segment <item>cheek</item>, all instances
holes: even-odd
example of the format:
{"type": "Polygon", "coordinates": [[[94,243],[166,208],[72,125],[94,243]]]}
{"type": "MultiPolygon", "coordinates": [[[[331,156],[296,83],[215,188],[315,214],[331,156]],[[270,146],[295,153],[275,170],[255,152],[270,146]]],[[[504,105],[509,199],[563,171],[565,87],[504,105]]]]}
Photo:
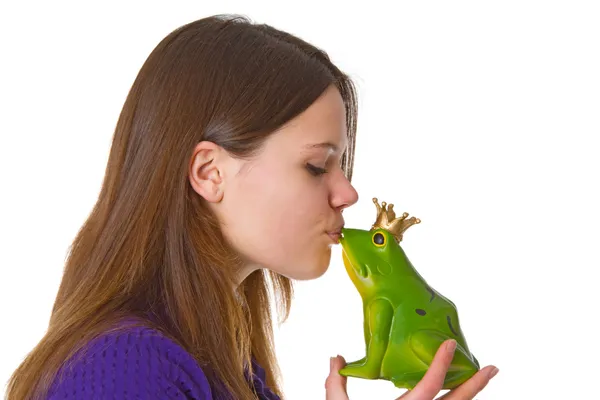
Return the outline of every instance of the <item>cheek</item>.
{"type": "Polygon", "coordinates": [[[291,171],[279,170],[273,168],[276,173],[262,173],[258,170],[244,185],[239,192],[248,201],[248,211],[253,211],[255,219],[259,220],[264,227],[272,233],[281,235],[288,231],[298,234],[306,231],[307,227],[314,226],[315,220],[322,219],[326,215],[327,197],[325,185],[320,185],[310,177],[300,171],[292,169],[291,171]]]}
{"type": "MultiPolygon", "coordinates": [[[[237,211],[238,219],[236,223],[242,234],[238,235],[238,242],[244,244],[243,251],[254,261],[273,270],[284,268],[294,269],[319,268],[328,264],[330,250],[327,245],[327,238],[324,232],[329,222],[327,195],[326,189],[314,182],[310,182],[311,177],[285,177],[279,174],[271,174],[267,180],[255,174],[252,179],[248,179],[240,186],[238,198],[239,202],[237,211]]],[[[284,271],[276,271],[288,275],[284,271]]]]}
{"type": "Polygon", "coordinates": [[[328,268],[331,256],[331,250],[329,239],[325,233],[326,225],[325,212],[319,212],[317,205],[312,203],[310,199],[297,199],[279,205],[281,210],[285,210],[284,216],[278,212],[273,212],[270,217],[281,216],[279,220],[271,220],[271,226],[277,228],[269,234],[273,239],[270,244],[270,249],[264,256],[265,266],[274,271],[294,279],[301,280],[313,279],[322,275],[328,268]]]}

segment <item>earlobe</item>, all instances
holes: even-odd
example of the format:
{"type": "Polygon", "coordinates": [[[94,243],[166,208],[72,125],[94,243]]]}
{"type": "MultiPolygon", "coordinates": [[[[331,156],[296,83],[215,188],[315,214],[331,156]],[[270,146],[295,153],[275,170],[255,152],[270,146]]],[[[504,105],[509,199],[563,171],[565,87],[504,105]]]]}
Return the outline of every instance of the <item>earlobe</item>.
{"type": "Polygon", "coordinates": [[[199,143],[194,150],[190,164],[189,171],[189,181],[194,191],[205,199],[210,202],[220,202],[223,197],[223,181],[221,172],[217,160],[217,156],[219,152],[218,146],[213,143],[204,141],[199,143]]]}

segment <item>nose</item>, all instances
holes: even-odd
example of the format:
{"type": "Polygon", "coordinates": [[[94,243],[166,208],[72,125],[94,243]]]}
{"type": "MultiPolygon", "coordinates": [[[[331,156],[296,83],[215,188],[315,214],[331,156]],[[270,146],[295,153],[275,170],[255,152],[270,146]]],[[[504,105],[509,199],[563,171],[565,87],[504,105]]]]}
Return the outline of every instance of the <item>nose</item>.
{"type": "Polygon", "coordinates": [[[338,181],[340,182],[333,188],[331,201],[332,207],[343,212],[344,209],[349,207],[355,204],[358,200],[359,196],[356,190],[346,177],[342,175],[344,177],[338,181]]]}

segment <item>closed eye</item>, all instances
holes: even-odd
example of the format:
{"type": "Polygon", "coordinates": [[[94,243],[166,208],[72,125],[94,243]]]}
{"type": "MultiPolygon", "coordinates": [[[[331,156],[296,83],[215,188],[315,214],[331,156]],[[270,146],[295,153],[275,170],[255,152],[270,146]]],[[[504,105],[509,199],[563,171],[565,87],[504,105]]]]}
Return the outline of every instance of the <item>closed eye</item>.
{"type": "Polygon", "coordinates": [[[315,166],[309,163],[307,163],[306,166],[307,169],[312,175],[317,176],[324,174],[328,172],[326,169],[315,166]]]}

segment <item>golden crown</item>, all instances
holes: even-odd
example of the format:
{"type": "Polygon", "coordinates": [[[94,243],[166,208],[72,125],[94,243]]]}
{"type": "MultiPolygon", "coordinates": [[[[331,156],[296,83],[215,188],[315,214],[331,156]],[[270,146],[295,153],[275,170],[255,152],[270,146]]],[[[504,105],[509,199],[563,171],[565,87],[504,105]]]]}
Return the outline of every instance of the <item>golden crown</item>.
{"type": "Polygon", "coordinates": [[[420,223],[420,219],[413,217],[406,219],[409,214],[405,212],[399,217],[396,217],[392,204],[387,205],[387,203],[383,202],[379,205],[377,198],[373,198],[373,201],[377,209],[377,217],[375,222],[371,228],[372,230],[381,228],[386,230],[393,234],[398,243],[402,240],[404,232],[412,225],[420,223]]]}

